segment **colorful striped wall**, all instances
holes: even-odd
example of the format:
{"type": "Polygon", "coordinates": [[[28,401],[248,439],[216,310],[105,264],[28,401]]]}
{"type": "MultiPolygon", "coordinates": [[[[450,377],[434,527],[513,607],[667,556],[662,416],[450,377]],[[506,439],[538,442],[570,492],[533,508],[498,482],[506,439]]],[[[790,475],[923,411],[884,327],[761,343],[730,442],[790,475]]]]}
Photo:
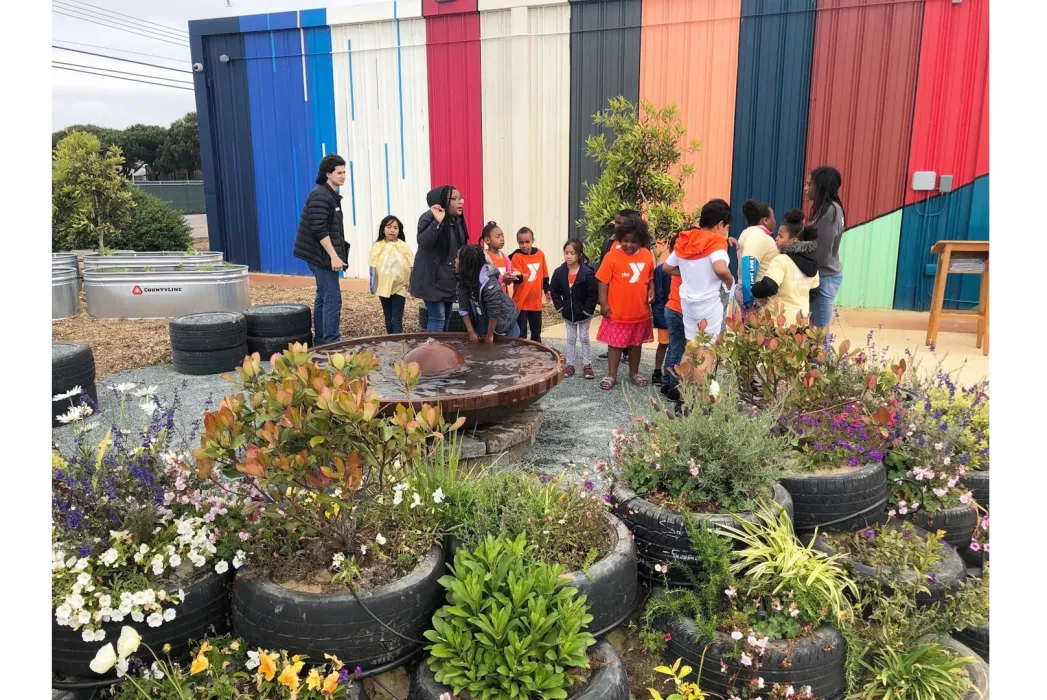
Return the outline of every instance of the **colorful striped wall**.
{"type": "MultiPolygon", "coordinates": [[[[701,141],[700,151],[685,158],[696,169],[688,184],[687,205],[694,206],[717,196],[731,201],[741,231],[740,203],[750,197],[769,202],[778,214],[801,204],[806,174],[819,164],[833,165],[843,173],[847,227],[840,250],[845,270],[839,305],[926,310],[935,269],[930,247],[941,238],[988,239],[988,0],[650,0],[398,0],[354,6],[190,22],[192,56],[204,69],[195,75],[211,247],[254,270],[307,275],[307,267],[291,255],[299,213],[323,154],[340,153],[349,164],[342,218],[351,247],[346,274],[363,278],[380,219],[391,212],[405,221],[409,243],[429,188],[451,182],[461,190],[473,240],[487,220],[497,220],[510,237],[521,225],[535,229],[537,243],[556,258],[563,239],[579,235],[580,202],[600,171],[586,155],[585,138],[598,133],[590,118],[617,95],[676,106],[689,138],[701,141]],[[953,176],[953,192],[915,192],[911,174],[921,169],[953,176]]],[[[978,280],[950,281],[946,304],[963,309],[977,302],[978,280]]]]}

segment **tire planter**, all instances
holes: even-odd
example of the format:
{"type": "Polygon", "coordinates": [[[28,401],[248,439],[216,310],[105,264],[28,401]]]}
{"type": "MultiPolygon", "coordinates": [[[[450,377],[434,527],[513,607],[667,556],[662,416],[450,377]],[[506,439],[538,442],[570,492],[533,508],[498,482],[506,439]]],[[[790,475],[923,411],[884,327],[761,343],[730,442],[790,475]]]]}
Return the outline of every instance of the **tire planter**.
{"type": "Polygon", "coordinates": [[[989,654],[990,649],[989,622],[984,625],[954,632],[951,636],[973,651],[987,663],[990,661],[989,654]]]}
{"type": "Polygon", "coordinates": [[[974,551],[968,546],[960,548],[957,551],[963,561],[968,568],[976,572],[976,575],[981,573],[984,567],[985,563],[989,561],[989,555],[984,550],[974,551]]]}
{"type": "MultiPolygon", "coordinates": [[[[92,350],[88,344],[67,342],[57,342],[52,344],[52,397],[69,391],[79,385],[83,391],[97,405],[97,390],[95,384],[95,365],[92,350]]],[[[79,404],[83,395],[59,401],[52,401],[52,428],[62,425],[57,418],[67,412],[71,407],[79,404]]]]}
{"type": "Polygon", "coordinates": [[[269,361],[272,355],[281,353],[286,350],[290,344],[301,343],[312,346],[313,336],[310,331],[300,335],[265,338],[248,336],[246,342],[248,354],[258,352],[262,361],[269,361]]]}
{"type": "Polygon", "coordinates": [[[244,313],[246,320],[247,336],[255,338],[299,337],[306,334],[311,334],[312,326],[312,317],[310,308],[303,304],[268,304],[249,307],[244,313]]]}
{"type": "MultiPolygon", "coordinates": [[[[588,651],[592,670],[589,680],[576,692],[568,696],[570,700],[629,700],[630,694],[627,674],[624,666],[612,646],[605,641],[600,641],[588,651]]],[[[425,657],[418,665],[412,677],[411,687],[406,700],[440,700],[441,695],[451,693],[451,688],[436,681],[425,657]]]]}
{"type": "MultiPolygon", "coordinates": [[[[188,659],[192,651],[193,643],[213,633],[222,634],[227,631],[230,608],[229,589],[232,573],[220,575],[210,571],[184,587],[185,600],[176,606],[176,618],[157,627],[149,627],[146,622],[136,623],[127,618],[121,622],[103,624],[107,636],[100,642],[83,642],[81,631],[58,625],[52,612],[52,673],[92,680],[104,678],[91,671],[89,665],[100,647],[119,638],[122,627],[129,625],[141,635],[143,644],[134,656],[140,659],[152,661],[152,656],[146,644],[158,653],[165,644],[172,644],[171,658],[177,661],[188,659]]],[[[115,678],[115,669],[105,676],[115,678]]]]}
{"type": "Polygon", "coordinates": [[[965,474],[960,483],[968,488],[971,492],[976,502],[981,506],[987,510],[989,509],[990,487],[990,472],[987,470],[972,470],[965,474]]]}
{"type": "MultiPolygon", "coordinates": [[[[927,607],[944,602],[946,594],[954,590],[966,576],[966,568],[963,561],[953,549],[947,546],[942,548],[940,568],[934,575],[934,580],[925,577],[922,583],[930,591],[918,593],[915,599],[918,606],[927,607]]],[[[885,573],[882,569],[868,565],[845,554],[841,561],[857,578],[877,584],[884,591],[890,593],[891,587],[882,579],[885,573]]],[[[914,537],[925,538],[929,533],[920,527],[892,520],[888,525],[898,529],[907,528],[912,530],[914,537]]],[[[830,555],[839,553],[820,534],[814,541],[814,549],[830,555]]],[[[903,576],[904,581],[914,581],[918,578],[916,572],[908,571],[903,576]]]]}
{"type": "MultiPolygon", "coordinates": [[[[447,332],[459,332],[463,333],[468,332],[464,322],[458,311],[458,306],[456,302],[452,308],[450,322],[447,332]]],[[[427,328],[428,322],[428,313],[424,303],[418,307],[418,332],[424,333],[428,332],[427,328]]]]}
{"type": "Polygon", "coordinates": [[[964,700],[990,700],[989,666],[986,661],[979,657],[978,653],[955,639],[946,636],[939,639],[942,645],[960,657],[973,657],[975,661],[966,667],[969,678],[975,687],[965,695],[964,700]]]}
{"type": "Polygon", "coordinates": [[[232,371],[242,363],[245,357],[249,355],[246,343],[239,346],[226,349],[203,352],[185,351],[172,349],[172,358],[175,371],[180,374],[198,376],[219,374],[232,371]]]}
{"type": "Polygon", "coordinates": [[[243,314],[234,312],[206,312],[183,315],[171,319],[169,327],[170,343],[173,350],[196,352],[208,352],[229,349],[245,344],[247,339],[246,320],[243,314]]]}
{"type": "Polygon", "coordinates": [[[237,635],[245,638],[252,647],[287,650],[290,654],[306,654],[312,659],[323,659],[325,653],[337,655],[348,668],[360,667],[364,673],[379,667],[389,670],[402,664],[422,647],[412,640],[422,640],[424,631],[430,628],[432,616],[444,600],[444,591],[437,581],[444,573],[444,555],[441,547],[433,546],[420,560],[417,566],[405,577],[374,589],[357,591],[357,595],[308,593],[290,590],[263,578],[248,579],[242,574],[236,578],[233,591],[233,624],[237,635]],[[368,610],[384,623],[408,640],[377,623],[368,610]]]}
{"type": "MultiPolygon", "coordinates": [[[[633,534],[638,556],[638,572],[641,577],[655,583],[667,582],[672,586],[691,586],[691,580],[676,567],[670,567],[670,572],[666,575],[654,571],[653,565],[675,563],[684,566],[700,578],[703,571],[701,564],[693,553],[683,516],[640,498],[632,489],[621,484],[614,484],[611,495],[612,508],[633,534]]],[[[736,526],[735,514],[695,514],[698,523],[706,522],[713,530],[725,525],[736,526]]],[[[789,493],[780,484],[774,484],[772,495],[774,502],[783,507],[789,516],[793,517],[793,502],[789,493]]],[[[741,518],[755,523],[755,516],[751,514],[737,514],[741,518]]]]}
{"type": "Polygon", "coordinates": [[[791,474],[781,479],[780,483],[792,497],[795,514],[793,520],[795,531],[799,533],[813,532],[816,528],[821,531],[848,531],[883,524],[886,520],[885,505],[889,489],[884,463],[875,462],[847,472],[824,474],[791,474]]]}
{"type": "Polygon", "coordinates": [[[943,538],[949,545],[958,549],[968,547],[978,523],[978,513],[972,505],[961,505],[956,507],[942,510],[932,515],[921,509],[910,515],[910,520],[918,526],[928,531],[944,530],[945,534],[943,538]]]}
{"type": "Polygon", "coordinates": [[[762,666],[757,673],[725,655],[732,655],[736,644],[725,634],[719,634],[716,640],[697,640],[698,629],[693,621],[685,619],[658,620],[658,628],[671,635],[664,657],[668,659],[680,658],[697,671],[701,667],[700,684],[703,691],[714,693],[725,698],[733,694],[732,685],[740,691],[750,680],[758,675],[764,679],[766,690],[774,684],[801,686],[810,685],[815,696],[829,700],[844,700],[847,688],[845,666],[847,646],[844,638],[831,626],[823,625],[807,636],[791,640],[770,641],[762,658],[762,666]],[[726,665],[726,674],[721,668],[726,665]]]}

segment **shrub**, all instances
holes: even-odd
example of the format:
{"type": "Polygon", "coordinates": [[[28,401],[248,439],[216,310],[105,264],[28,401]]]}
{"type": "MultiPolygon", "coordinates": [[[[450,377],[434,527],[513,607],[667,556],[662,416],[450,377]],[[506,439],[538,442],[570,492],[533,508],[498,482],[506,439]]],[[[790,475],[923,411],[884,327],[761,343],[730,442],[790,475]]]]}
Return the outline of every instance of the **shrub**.
{"type": "Polygon", "coordinates": [[[182,214],[174,210],[161,199],[138,188],[134,188],[131,198],[135,206],[128,223],[113,239],[112,248],[139,251],[183,251],[190,247],[192,242],[191,229],[182,214]]]}
{"type": "Polygon", "coordinates": [[[76,131],[60,141],[53,154],[52,171],[52,250],[57,251],[97,248],[101,249],[111,242],[116,234],[128,225],[133,207],[131,183],[119,174],[124,159],[119,148],[114,145],[101,154],[99,138],[88,133],[76,131]]]}
{"type": "Polygon", "coordinates": [[[592,619],[584,596],[578,596],[577,588],[560,586],[561,566],[533,562],[534,548],[522,534],[514,539],[490,536],[473,551],[458,550],[451,576],[444,576],[439,581],[448,591],[448,603],[433,616],[433,629],[424,633],[430,642],[428,662],[438,682],[450,685],[457,696],[467,689],[475,700],[514,698],[522,700],[565,698],[572,684],[583,680],[576,670],[590,667],[586,651],[596,640],[585,630],[592,619]]]}

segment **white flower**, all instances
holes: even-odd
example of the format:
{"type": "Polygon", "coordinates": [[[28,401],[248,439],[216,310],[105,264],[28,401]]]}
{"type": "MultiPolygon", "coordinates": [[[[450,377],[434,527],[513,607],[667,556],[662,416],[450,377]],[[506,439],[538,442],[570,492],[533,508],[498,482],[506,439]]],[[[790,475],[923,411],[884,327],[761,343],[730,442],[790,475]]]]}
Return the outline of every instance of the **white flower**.
{"type": "Polygon", "coordinates": [[[128,660],[125,658],[121,658],[116,665],[117,677],[122,678],[127,672],[129,664],[128,660]]]}
{"type": "Polygon", "coordinates": [[[185,594],[183,589],[180,588],[178,592],[179,602],[184,602],[185,598],[185,594]]]}
{"type": "Polygon", "coordinates": [[[752,666],[752,657],[746,653],[742,652],[740,657],[740,661],[743,665],[748,666],[752,666]]]}
{"type": "Polygon", "coordinates": [[[154,661],[151,665],[151,670],[153,675],[155,679],[163,679],[165,676],[164,672],[161,669],[157,662],[154,661]]]}
{"type": "Polygon", "coordinates": [[[64,414],[57,417],[58,421],[64,424],[80,421],[89,416],[93,413],[92,409],[88,406],[84,404],[72,407],[64,414]]]}
{"type": "Polygon", "coordinates": [[[52,397],[52,401],[56,402],[72,398],[84,392],[81,386],[77,385],[65,393],[57,394],[52,397]]]}
{"type": "Polygon", "coordinates": [[[117,560],[119,556],[118,551],[113,548],[110,548],[100,556],[100,561],[107,566],[112,566],[117,560]]]}
{"type": "Polygon", "coordinates": [[[736,630],[731,633],[731,638],[736,641],[741,640],[743,636],[742,632],[736,630]]]}
{"type": "Polygon", "coordinates": [[[151,627],[159,627],[163,622],[163,617],[161,613],[155,612],[146,618],[147,624],[151,627]]]}
{"type": "Polygon", "coordinates": [[[666,573],[667,571],[667,567],[660,564],[655,564],[654,566],[654,570],[658,573],[666,573]]]}
{"type": "Polygon", "coordinates": [[[736,590],[734,587],[730,587],[724,591],[726,596],[729,597],[734,597],[736,594],[736,590]]]}
{"type": "Polygon", "coordinates": [[[421,496],[417,493],[413,493],[413,499],[410,508],[414,508],[421,505],[421,496]]]}
{"type": "Polygon", "coordinates": [[[141,410],[148,415],[152,415],[159,407],[157,403],[151,398],[150,398],[143,402],[140,406],[141,410]]]}
{"type": "Polygon", "coordinates": [[[387,538],[385,537],[380,533],[379,532],[376,536],[376,542],[380,545],[384,546],[387,542],[387,538]]]}
{"type": "Polygon", "coordinates": [[[109,616],[111,622],[123,622],[125,615],[118,610],[111,610],[109,616]]]}
{"type": "Polygon", "coordinates": [[[343,563],[345,559],[345,555],[339,552],[333,555],[332,560],[331,569],[336,570],[340,570],[343,563]]]}
{"type": "Polygon", "coordinates": [[[368,549],[367,545],[360,545],[359,549],[360,549],[361,556],[366,555],[368,549]]]}
{"type": "Polygon", "coordinates": [[[145,617],[143,613],[140,609],[134,608],[131,613],[132,620],[139,623],[144,621],[145,617]]]}
{"type": "Polygon", "coordinates": [[[718,397],[720,390],[720,386],[716,380],[712,380],[710,384],[710,395],[713,397],[718,397]]]}
{"type": "Polygon", "coordinates": [[[944,446],[943,443],[939,442],[934,445],[935,450],[940,451],[942,450],[944,446]]]}
{"type": "Polygon", "coordinates": [[[402,490],[398,489],[394,489],[394,495],[392,503],[395,506],[399,505],[403,500],[403,494],[402,490]]]}
{"type": "Polygon", "coordinates": [[[757,687],[762,690],[765,686],[765,682],[763,678],[762,677],[758,677],[757,682],[757,687]]]}
{"type": "Polygon", "coordinates": [[[944,497],[947,493],[947,489],[943,488],[933,488],[932,490],[935,495],[940,498],[944,497]]]}
{"type": "Polygon", "coordinates": [[[965,505],[970,504],[972,500],[972,495],[969,490],[960,496],[960,501],[965,505]]]}
{"type": "Polygon", "coordinates": [[[136,388],[136,384],[127,382],[129,383],[123,383],[110,387],[119,393],[126,393],[136,388]]]}
{"type": "Polygon", "coordinates": [[[220,560],[215,566],[215,572],[219,574],[223,574],[227,572],[229,567],[228,562],[224,560],[220,560]]]}
{"type": "Polygon", "coordinates": [[[90,669],[98,674],[102,674],[107,673],[117,662],[118,658],[112,643],[108,643],[98,650],[94,658],[89,665],[90,669]]]}
{"type": "Polygon", "coordinates": [[[786,688],[785,694],[788,698],[794,695],[795,693],[794,686],[790,685],[786,688]]]}
{"type": "Polygon", "coordinates": [[[170,555],[168,559],[168,563],[170,567],[174,568],[179,566],[182,562],[181,556],[176,553],[170,555]]]}
{"type": "Polygon", "coordinates": [[[242,550],[237,550],[232,561],[234,569],[240,568],[244,564],[246,557],[246,553],[242,550]]]}
{"type": "Polygon", "coordinates": [[[56,618],[68,618],[72,615],[72,610],[71,606],[67,603],[63,603],[57,607],[55,612],[56,618]]]}
{"type": "Polygon", "coordinates": [[[248,659],[245,663],[245,669],[252,670],[260,665],[259,653],[257,650],[249,651],[247,653],[248,659]]]}
{"type": "Polygon", "coordinates": [[[438,487],[438,489],[432,494],[432,498],[435,504],[440,504],[445,500],[445,496],[442,490],[442,487],[438,487]]]}
{"type": "Polygon", "coordinates": [[[91,642],[102,641],[105,637],[105,631],[101,629],[93,630],[85,628],[82,632],[82,640],[89,643],[91,642]]]}
{"type": "Polygon", "coordinates": [[[123,626],[117,644],[117,650],[120,657],[124,658],[131,655],[138,649],[142,639],[135,629],[130,626],[123,626]]]}
{"type": "Polygon", "coordinates": [[[164,621],[169,622],[175,619],[176,615],[176,609],[172,607],[170,608],[166,608],[163,613],[163,617],[164,621]]]}
{"type": "Polygon", "coordinates": [[[88,624],[91,620],[91,614],[86,610],[81,609],[78,614],[77,619],[80,624],[88,624]]]}
{"type": "Polygon", "coordinates": [[[133,396],[139,398],[144,398],[148,396],[155,395],[159,388],[155,385],[151,385],[137,390],[132,393],[133,396]]]}

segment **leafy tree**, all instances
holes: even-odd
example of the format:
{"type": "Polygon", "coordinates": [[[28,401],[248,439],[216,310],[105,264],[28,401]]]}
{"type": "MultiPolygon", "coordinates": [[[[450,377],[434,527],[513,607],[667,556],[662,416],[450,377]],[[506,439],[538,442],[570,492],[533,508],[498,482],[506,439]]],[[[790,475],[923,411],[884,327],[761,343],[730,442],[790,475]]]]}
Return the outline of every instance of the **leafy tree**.
{"type": "Polygon", "coordinates": [[[52,246],[54,251],[90,248],[96,246],[100,249],[130,222],[133,205],[130,181],[120,176],[120,171],[124,158],[118,146],[110,146],[103,154],[98,136],[75,130],[59,142],[53,156],[52,183],[52,246]]]}
{"type": "Polygon", "coordinates": [[[59,142],[74,132],[82,132],[90,134],[98,138],[100,145],[100,150],[104,152],[112,145],[120,145],[118,141],[119,130],[88,124],[84,125],[75,125],[52,133],[52,151],[56,149],[59,142]]]}
{"type": "Polygon", "coordinates": [[[168,130],[166,139],[159,149],[156,166],[161,172],[170,174],[182,171],[193,172],[201,169],[201,158],[199,141],[197,113],[191,112],[174,122],[168,130]]]}
{"type": "Polygon", "coordinates": [[[189,248],[192,242],[191,228],[181,213],[171,208],[165,201],[136,187],[132,191],[132,199],[134,207],[129,224],[114,237],[111,247],[125,250],[146,251],[183,251],[189,248]]]}
{"type": "MultiPolygon", "coordinates": [[[[623,96],[609,99],[609,108],[593,116],[593,123],[603,127],[613,135],[613,142],[608,144],[605,134],[590,136],[586,141],[588,155],[601,167],[602,172],[595,185],[587,185],[586,198],[582,205],[583,217],[578,224],[586,229],[586,254],[593,260],[599,259],[599,250],[606,234],[605,226],[622,208],[631,208],[642,212],[655,238],[664,239],[683,228],[694,224],[699,211],[689,212],[684,211],[685,182],[694,172],[693,165],[679,163],[683,155],[681,144],[686,132],[674,104],[659,109],[650,101],[641,101],[639,109],[623,96]]],[[[689,153],[699,152],[701,143],[693,139],[685,150],[689,153]]]]}
{"type": "Polygon", "coordinates": [[[130,177],[140,168],[145,167],[150,170],[155,169],[159,150],[167,139],[168,131],[165,127],[140,124],[135,124],[118,133],[117,142],[124,154],[124,165],[121,173],[126,177],[130,177]]]}

